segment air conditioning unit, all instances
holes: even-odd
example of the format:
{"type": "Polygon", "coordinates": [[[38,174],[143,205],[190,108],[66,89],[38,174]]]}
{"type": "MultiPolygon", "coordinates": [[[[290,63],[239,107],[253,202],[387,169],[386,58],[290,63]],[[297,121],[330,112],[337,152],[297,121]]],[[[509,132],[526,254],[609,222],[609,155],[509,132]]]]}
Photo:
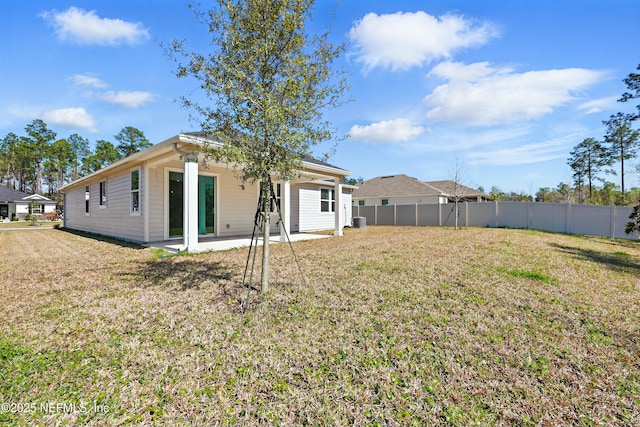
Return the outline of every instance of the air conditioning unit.
{"type": "Polygon", "coordinates": [[[366,217],[353,217],[352,220],[353,228],[366,228],[366,217]]]}

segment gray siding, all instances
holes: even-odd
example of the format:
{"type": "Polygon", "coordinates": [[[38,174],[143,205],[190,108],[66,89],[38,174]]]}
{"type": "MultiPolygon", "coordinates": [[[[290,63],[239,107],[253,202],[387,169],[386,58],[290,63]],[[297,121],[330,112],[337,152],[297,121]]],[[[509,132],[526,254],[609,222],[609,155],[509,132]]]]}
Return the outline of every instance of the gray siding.
{"type": "MultiPolygon", "coordinates": [[[[65,217],[65,226],[72,229],[112,236],[128,240],[140,242],[144,241],[144,218],[142,212],[145,208],[141,202],[140,214],[132,214],[130,202],[130,171],[114,175],[108,176],[92,181],[88,184],[90,188],[90,215],[85,214],[85,185],[68,192],[66,196],[65,217]],[[99,183],[106,179],[107,183],[107,202],[106,207],[99,206],[99,183]]],[[[144,189],[141,185],[140,194],[140,200],[144,200],[144,189]]],[[[144,182],[143,171],[141,170],[140,182],[144,182]]]]}
{"type": "Polygon", "coordinates": [[[159,241],[165,239],[165,216],[164,207],[165,194],[164,171],[164,167],[154,167],[149,169],[149,216],[149,241],[159,241]]]}
{"type": "MultiPolygon", "coordinates": [[[[292,217],[292,230],[301,232],[305,232],[327,230],[331,230],[335,228],[335,216],[334,212],[321,212],[320,193],[321,188],[335,189],[334,187],[324,186],[308,183],[292,186],[292,193],[296,192],[295,208],[292,209],[292,214],[296,213],[298,220],[292,217]],[[296,230],[295,223],[299,224],[296,230]]],[[[341,205],[340,207],[336,206],[336,209],[342,209],[343,219],[342,227],[350,225],[352,216],[351,209],[351,194],[343,191],[341,205]]],[[[292,194],[292,201],[294,197],[292,194]]]]}

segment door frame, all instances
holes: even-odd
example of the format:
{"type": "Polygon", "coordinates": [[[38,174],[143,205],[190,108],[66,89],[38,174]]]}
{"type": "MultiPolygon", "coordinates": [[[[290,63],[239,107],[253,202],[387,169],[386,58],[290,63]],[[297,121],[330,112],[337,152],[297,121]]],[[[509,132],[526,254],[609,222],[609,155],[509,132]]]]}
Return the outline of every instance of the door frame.
{"type": "MultiPolygon", "coordinates": [[[[163,226],[164,230],[164,240],[176,240],[184,238],[184,234],[181,236],[169,236],[169,203],[170,195],[169,182],[170,172],[178,172],[184,174],[184,168],[164,167],[164,174],[163,184],[164,204],[163,226]]],[[[198,176],[209,176],[214,178],[214,234],[199,235],[199,237],[205,237],[218,236],[219,224],[219,187],[220,174],[206,171],[198,170],[198,176]]]]}

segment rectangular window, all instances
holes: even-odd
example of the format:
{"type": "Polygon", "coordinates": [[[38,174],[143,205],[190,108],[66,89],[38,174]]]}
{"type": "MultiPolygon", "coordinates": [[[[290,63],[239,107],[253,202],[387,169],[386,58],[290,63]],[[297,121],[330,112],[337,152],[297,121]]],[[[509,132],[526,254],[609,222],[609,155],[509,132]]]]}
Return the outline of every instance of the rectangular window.
{"type": "Polygon", "coordinates": [[[385,206],[389,204],[389,203],[388,199],[382,199],[381,202],[382,205],[385,206]]]}
{"type": "Polygon", "coordinates": [[[335,194],[333,189],[326,189],[322,188],[320,192],[321,206],[321,212],[335,212],[335,194]]]}
{"type": "Polygon", "coordinates": [[[275,194],[275,205],[273,208],[277,210],[281,207],[281,185],[279,182],[277,185],[276,183],[275,194]]]}
{"type": "Polygon", "coordinates": [[[90,214],[90,188],[91,187],[87,186],[85,188],[85,214],[88,215],[90,214]]]}
{"type": "Polygon", "coordinates": [[[32,206],[31,202],[28,206],[28,212],[31,214],[42,214],[43,212],[43,205],[38,203],[36,204],[35,202],[32,206]]]}
{"type": "Polygon", "coordinates": [[[102,180],[99,184],[99,205],[102,209],[107,207],[107,182],[102,180]]]}
{"type": "Polygon", "coordinates": [[[140,173],[139,168],[135,170],[131,171],[130,178],[131,207],[131,213],[140,213],[140,186],[139,179],[140,173]]]}
{"type": "MultiPolygon", "coordinates": [[[[278,183],[276,185],[272,187],[272,188],[274,192],[272,195],[272,199],[271,210],[272,213],[277,212],[278,208],[280,207],[281,195],[281,185],[282,184],[278,183]]],[[[262,181],[261,183],[260,181],[260,195],[262,195],[263,185],[262,181]]]]}
{"type": "Polygon", "coordinates": [[[358,202],[358,206],[365,206],[365,201],[363,200],[359,200],[358,202]]]}

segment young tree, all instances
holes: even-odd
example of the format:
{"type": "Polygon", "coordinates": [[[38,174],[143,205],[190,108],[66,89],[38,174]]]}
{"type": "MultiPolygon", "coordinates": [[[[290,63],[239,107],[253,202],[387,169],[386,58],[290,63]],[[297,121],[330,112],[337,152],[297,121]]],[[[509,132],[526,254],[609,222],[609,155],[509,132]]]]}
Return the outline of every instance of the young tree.
{"type": "Polygon", "coordinates": [[[466,172],[460,164],[458,159],[456,159],[455,168],[454,172],[450,173],[451,179],[454,183],[453,190],[454,207],[455,211],[455,229],[458,230],[459,208],[459,203],[463,198],[464,192],[462,183],[465,178],[466,172]]]}
{"type": "Polygon", "coordinates": [[[609,120],[603,122],[606,126],[605,143],[609,144],[609,157],[608,161],[612,164],[619,161],[621,165],[621,188],[623,200],[625,196],[625,161],[634,158],[637,152],[638,141],[640,137],[640,131],[632,129],[631,125],[632,119],[632,115],[622,113],[618,113],[610,116],[609,120]]]}
{"type": "Polygon", "coordinates": [[[48,156],[51,143],[55,140],[56,136],[55,132],[47,128],[46,123],[39,119],[37,119],[27,125],[25,129],[28,135],[31,153],[33,157],[35,170],[35,180],[32,192],[40,194],[42,193],[43,164],[44,159],[48,156]]]}
{"type": "Polygon", "coordinates": [[[269,281],[269,224],[271,181],[272,177],[285,180],[293,177],[301,167],[302,158],[310,153],[311,147],[334,136],[335,131],[323,117],[323,110],[339,105],[347,83],[341,72],[334,71],[330,66],[344,49],[343,45],[335,46],[328,42],[328,33],[312,36],[304,28],[312,18],[313,0],[217,0],[217,7],[206,14],[194,9],[199,20],[210,28],[212,51],[205,54],[190,51],[183,42],[174,41],[168,49],[168,54],[178,62],[177,77],[195,76],[213,106],[182,97],[183,106],[194,110],[200,117],[202,130],[221,146],[205,146],[206,157],[241,167],[241,178],[251,183],[261,182],[262,216],[264,223],[261,283],[263,292],[267,290],[269,281]]]}
{"type": "Polygon", "coordinates": [[[588,198],[592,200],[593,194],[593,181],[603,167],[611,164],[611,159],[607,157],[607,150],[602,146],[601,142],[593,138],[587,138],[578,144],[570,154],[571,156],[568,160],[568,164],[574,172],[573,177],[577,186],[582,187],[583,181],[586,177],[588,184],[588,198]]]}
{"type": "Polygon", "coordinates": [[[120,131],[114,138],[119,142],[117,149],[122,158],[127,157],[134,153],[138,152],[144,149],[152,146],[142,131],[134,127],[127,126],[120,131]]]}

